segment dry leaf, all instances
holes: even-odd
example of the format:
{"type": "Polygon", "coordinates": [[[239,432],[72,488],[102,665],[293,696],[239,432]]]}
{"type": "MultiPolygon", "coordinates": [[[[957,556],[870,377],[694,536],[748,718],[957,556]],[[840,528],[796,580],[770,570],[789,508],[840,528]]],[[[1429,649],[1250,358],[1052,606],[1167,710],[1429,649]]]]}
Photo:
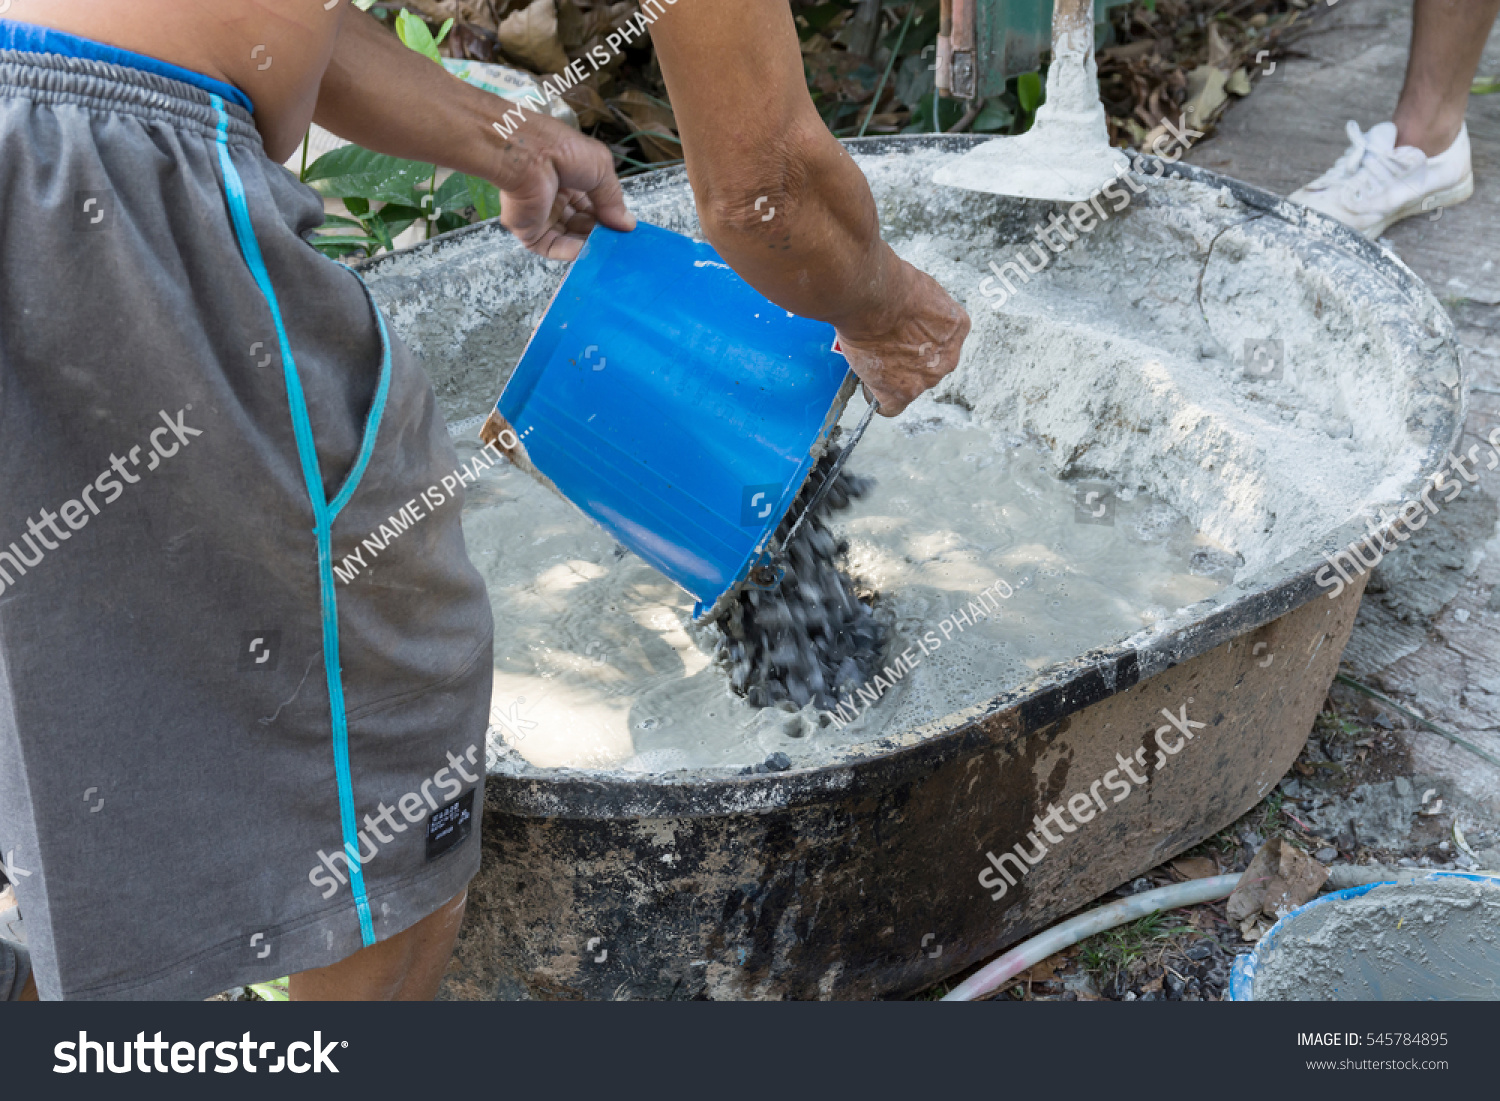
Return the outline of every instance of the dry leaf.
{"type": "Polygon", "coordinates": [[[558,32],[561,43],[570,53],[579,56],[587,53],[589,47],[601,44],[607,35],[633,20],[638,10],[637,5],[627,0],[609,3],[604,0],[593,4],[588,0],[558,0],[557,12],[558,32]]]}
{"type": "Polygon", "coordinates": [[[1328,876],[1327,868],[1280,837],[1275,837],[1266,842],[1254,856],[1227,903],[1226,912],[1232,921],[1242,923],[1259,915],[1276,917],[1307,902],[1316,895],[1328,876]]]}
{"type": "Polygon", "coordinates": [[[639,140],[648,158],[653,161],[675,160],[682,158],[682,145],[676,138],[675,117],[669,107],[664,106],[642,91],[632,88],[608,101],[610,106],[640,134],[639,140]],[[651,137],[660,133],[661,138],[651,137]]]}
{"type": "Polygon", "coordinates": [[[1243,940],[1251,943],[1258,942],[1269,930],[1272,923],[1260,916],[1245,919],[1240,925],[1240,931],[1243,940]]]}
{"type": "Polygon", "coordinates": [[[1067,961],[1058,956],[1054,956],[1040,962],[1018,976],[1018,981],[1027,982],[1047,982],[1056,981],[1057,970],[1061,966],[1065,966],[1067,961]]]}
{"type": "Polygon", "coordinates": [[[1215,67],[1224,68],[1232,55],[1232,49],[1223,37],[1218,23],[1214,22],[1209,25],[1207,36],[1208,56],[1207,60],[1208,64],[1215,67]]]}
{"type": "Polygon", "coordinates": [[[580,127],[588,128],[613,118],[604,97],[596,86],[596,80],[603,79],[606,75],[602,73],[591,75],[562,93],[562,98],[574,111],[578,118],[580,127]]]}
{"type": "Polygon", "coordinates": [[[1183,106],[1190,125],[1201,128],[1203,124],[1212,120],[1229,100],[1225,87],[1229,76],[1223,69],[1210,65],[1200,65],[1187,75],[1188,103],[1183,106]]]}
{"type": "Polygon", "coordinates": [[[431,23],[440,24],[450,17],[458,23],[469,23],[494,31],[498,22],[491,0],[404,0],[404,6],[413,9],[431,23]]]}
{"type": "Polygon", "coordinates": [[[554,0],[534,0],[528,6],[508,16],[498,25],[497,36],[501,46],[507,54],[540,73],[559,73],[568,66],[569,60],[561,44],[558,34],[557,14],[554,0]]]}
{"type": "Polygon", "coordinates": [[[1203,856],[1178,858],[1170,863],[1171,869],[1187,879],[1198,879],[1211,877],[1219,874],[1218,865],[1211,857],[1203,856]]]}
{"type": "Polygon", "coordinates": [[[846,102],[858,103],[867,100],[872,93],[880,75],[865,58],[843,51],[831,51],[823,54],[806,58],[805,67],[810,85],[818,91],[846,102]]]}
{"type": "Polygon", "coordinates": [[[1245,68],[1236,68],[1225,83],[1225,90],[1231,94],[1242,97],[1251,94],[1252,86],[1245,68]]]}
{"type": "Polygon", "coordinates": [[[1101,51],[1102,59],[1126,61],[1144,57],[1156,50],[1157,42],[1153,39],[1143,39],[1122,45],[1113,46],[1101,51]]]}

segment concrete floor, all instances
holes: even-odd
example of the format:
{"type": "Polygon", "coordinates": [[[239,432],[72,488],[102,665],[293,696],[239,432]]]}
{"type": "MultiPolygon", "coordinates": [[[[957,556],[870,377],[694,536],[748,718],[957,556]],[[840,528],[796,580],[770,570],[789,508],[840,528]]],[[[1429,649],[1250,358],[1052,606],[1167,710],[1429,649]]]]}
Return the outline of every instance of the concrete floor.
{"type": "MultiPolygon", "coordinates": [[[[1476,181],[1474,197],[1460,207],[1406,220],[1391,229],[1383,242],[1427,282],[1453,315],[1465,351],[1472,391],[1461,451],[1479,445],[1479,481],[1443,510],[1410,543],[1389,555],[1375,571],[1344,659],[1345,671],[1500,758],[1500,472],[1483,468],[1491,450],[1485,438],[1500,421],[1500,95],[1472,97],[1467,115],[1476,181]]],[[[1402,84],[1410,30],[1410,0],[1343,0],[1314,14],[1314,29],[1291,47],[1302,56],[1284,59],[1256,82],[1252,96],[1231,106],[1214,135],[1193,148],[1189,161],[1285,195],[1326,170],[1347,146],[1343,126],[1352,118],[1364,129],[1390,117],[1402,84]]],[[[1500,821],[1500,770],[1429,731],[1405,730],[1414,771],[1446,779],[1500,821]]],[[[1489,38],[1480,73],[1500,73],[1499,28],[1489,38]]]]}

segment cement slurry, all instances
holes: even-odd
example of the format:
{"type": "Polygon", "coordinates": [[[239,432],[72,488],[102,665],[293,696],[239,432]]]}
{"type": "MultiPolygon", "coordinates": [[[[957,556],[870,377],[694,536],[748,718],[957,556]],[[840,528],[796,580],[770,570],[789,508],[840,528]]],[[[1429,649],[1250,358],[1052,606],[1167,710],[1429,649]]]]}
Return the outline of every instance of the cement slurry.
{"type": "Polygon", "coordinates": [[[1500,1000],[1500,884],[1453,877],[1377,887],[1354,899],[1327,901],[1284,926],[1274,947],[1260,965],[1252,986],[1256,1001],[1303,1000],[1411,1001],[1416,1000],[1500,1000]]]}
{"type": "MultiPolygon", "coordinates": [[[[1419,418],[1433,416],[1359,281],[1370,269],[1334,250],[1309,263],[1309,235],[1240,205],[1227,191],[1184,180],[1146,178],[1123,209],[1049,250],[1031,230],[1054,210],[931,185],[929,176],[944,153],[924,149],[906,155],[858,157],[876,196],[888,241],[967,305],[975,324],[957,371],[894,422],[877,418],[849,468],[878,482],[873,493],[833,519],[834,534],[850,540],[849,570],[876,595],[875,614],[892,629],[891,660],[997,580],[1017,590],[995,613],[954,634],[844,729],[811,710],[754,709],[733,695],[711,656],[717,640],[691,628],[689,598],[545,489],[506,467],[488,472],[465,506],[467,544],[490,585],[497,626],[493,770],[563,767],[646,773],[705,767],[743,768],[783,752],[794,766],[816,764],[826,752],[931,724],[1030,681],[1043,669],[1099,646],[1145,639],[1195,615],[1188,607],[1275,565],[1374,504],[1394,501],[1423,461],[1419,418]],[[1080,522],[1076,495],[1080,479],[1116,493],[1114,525],[1080,522]],[[1034,271],[1001,301],[986,278],[1020,252],[1034,271]],[[1249,378],[1246,364],[1269,365],[1271,373],[1249,378]]],[[[641,219],[696,235],[691,191],[670,181],[631,197],[641,219]]],[[[493,369],[476,372],[475,405],[492,401],[493,369]]],[[[474,426],[454,425],[461,442],[474,426]]]]}
{"type": "Polygon", "coordinates": [[[1189,526],[1157,501],[1126,491],[1129,500],[1095,501],[1113,523],[1080,522],[1076,487],[1051,475],[1039,450],[980,427],[966,410],[926,399],[897,421],[876,421],[851,461],[876,487],[830,519],[834,532],[850,542],[849,569],[858,583],[877,592],[876,617],[893,630],[885,664],[905,651],[928,657],[843,730],[813,707],[759,710],[731,692],[728,673],[711,662],[719,632],[691,626],[692,599],[526,475],[498,463],[470,492],[464,515],[469,550],[489,584],[497,624],[495,706],[498,734],[532,764],[651,771],[713,766],[750,766],[780,751],[796,765],[816,758],[820,748],[869,740],[888,726],[937,719],[1108,638],[1124,637],[1223,587],[1234,557],[1195,539],[1189,526]],[[981,606],[978,593],[1004,580],[1016,591],[985,619],[967,612],[972,625],[942,624],[951,611],[981,606]],[[939,646],[919,641],[933,631],[939,646]]]}

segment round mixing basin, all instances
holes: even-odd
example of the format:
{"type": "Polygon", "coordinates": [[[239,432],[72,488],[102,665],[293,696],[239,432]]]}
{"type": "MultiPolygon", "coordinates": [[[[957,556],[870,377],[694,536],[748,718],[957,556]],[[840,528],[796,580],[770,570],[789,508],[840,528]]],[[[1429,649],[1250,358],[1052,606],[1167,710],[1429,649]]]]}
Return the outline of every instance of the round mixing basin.
{"type": "MultiPolygon", "coordinates": [[[[965,304],[975,324],[957,371],[899,418],[871,428],[848,469],[876,477],[876,490],[833,518],[850,573],[891,635],[879,677],[837,712],[750,707],[711,658],[715,638],[691,627],[691,600],[526,476],[497,465],[470,485],[464,518],[468,550],[488,582],[496,616],[495,724],[489,735],[484,857],[446,994],[473,998],[862,998],[917,991],[1007,946],[1221,829],[1263,798],[1295,759],[1328,688],[1354,619],[1377,532],[1443,507],[1432,486],[1464,419],[1463,378],[1451,322],[1426,287],[1392,255],[1345,228],[1266,193],[1198,169],[1147,159],[1085,204],[1052,206],[932,186],[931,171],[978,139],[946,136],[848,142],[872,186],[888,242],[965,304]]],[[[464,458],[565,270],[526,253],[490,222],[366,264],[363,272],[394,326],[423,358],[464,458]]],[[[630,206],[641,219],[701,238],[685,173],[670,169],[625,181],[630,206]]]]}

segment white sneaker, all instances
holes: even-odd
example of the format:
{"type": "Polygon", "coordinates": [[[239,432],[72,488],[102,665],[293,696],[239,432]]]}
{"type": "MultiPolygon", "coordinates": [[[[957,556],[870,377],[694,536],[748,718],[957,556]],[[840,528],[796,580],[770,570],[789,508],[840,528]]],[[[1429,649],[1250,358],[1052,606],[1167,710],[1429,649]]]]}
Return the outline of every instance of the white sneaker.
{"type": "Polygon", "coordinates": [[[1395,147],[1396,125],[1383,121],[1364,134],[1352,120],[1346,126],[1350,147],[1327,173],[1292,194],[1288,198],[1341,221],[1373,240],[1396,222],[1416,214],[1454,205],[1471,197],[1473,190],[1470,144],[1465,123],[1451,147],[1433,158],[1412,146],[1395,147]]]}

